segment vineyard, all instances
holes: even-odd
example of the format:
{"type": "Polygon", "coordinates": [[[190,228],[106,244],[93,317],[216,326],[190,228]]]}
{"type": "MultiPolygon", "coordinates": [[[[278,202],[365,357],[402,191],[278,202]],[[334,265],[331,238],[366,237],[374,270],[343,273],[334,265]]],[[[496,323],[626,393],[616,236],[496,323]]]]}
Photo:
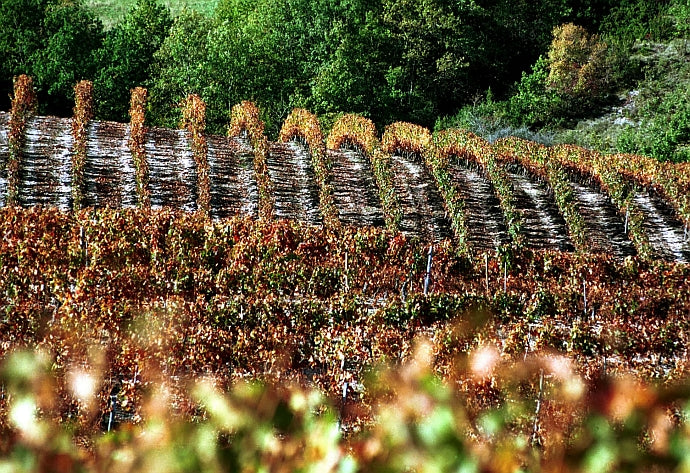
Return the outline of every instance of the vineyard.
{"type": "Polygon", "coordinates": [[[688,462],[688,339],[690,331],[688,167],[630,155],[605,156],[573,146],[546,147],[511,137],[491,143],[460,129],[436,133],[409,123],[390,124],[379,139],[374,124],[359,115],[343,115],[325,137],[314,114],[297,108],[284,123],[277,143],[267,140],[257,107],[248,101],[233,107],[227,137],[204,133],[205,104],[193,95],[182,104],[180,130],[145,127],[145,89],[133,90],[129,125],[90,119],[90,84],[79,84],[73,119],[36,116],[30,78],[18,78],[10,113],[0,113],[0,321],[0,457],[0,465],[42,471],[222,471],[228,464],[241,471],[613,471],[626,470],[681,471],[688,462]]]}

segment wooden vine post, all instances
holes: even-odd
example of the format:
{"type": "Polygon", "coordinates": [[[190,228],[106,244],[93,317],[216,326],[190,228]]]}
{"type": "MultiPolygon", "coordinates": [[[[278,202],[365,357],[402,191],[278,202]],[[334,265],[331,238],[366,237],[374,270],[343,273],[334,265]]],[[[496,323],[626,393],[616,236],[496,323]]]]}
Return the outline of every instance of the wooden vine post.
{"type": "Polygon", "coordinates": [[[147,129],[145,125],[145,118],[147,98],[147,89],[141,87],[137,87],[131,91],[130,110],[130,129],[129,146],[133,159],[135,171],[137,198],[139,207],[145,209],[149,209],[151,205],[149,183],[149,171],[148,162],[145,149],[145,142],[147,129]]]}
{"type": "Polygon", "coordinates": [[[182,127],[189,131],[192,137],[192,149],[194,160],[196,164],[197,174],[198,197],[197,206],[202,213],[208,215],[210,211],[210,185],[208,155],[208,144],[205,136],[206,114],[206,105],[200,96],[191,93],[184,102],[182,112],[182,127]]]}
{"type": "Polygon", "coordinates": [[[259,197],[259,220],[272,220],[274,216],[273,186],[269,176],[267,162],[269,150],[269,144],[264,132],[265,125],[259,117],[259,109],[253,102],[245,101],[232,107],[231,121],[228,133],[230,137],[239,136],[244,130],[248,133],[254,153],[254,169],[259,197]]]}
{"type": "Polygon", "coordinates": [[[73,210],[79,210],[82,208],[84,196],[84,170],[86,161],[88,129],[89,123],[93,118],[93,83],[90,81],[82,80],[74,87],[75,95],[75,102],[74,113],[72,121],[72,132],[74,143],[72,157],[72,206],[73,210]]]}
{"type": "Polygon", "coordinates": [[[9,155],[7,163],[7,178],[8,184],[7,205],[18,205],[19,181],[19,172],[21,164],[22,149],[25,141],[25,130],[28,119],[32,116],[36,109],[37,101],[32,78],[26,75],[20,75],[14,79],[14,96],[11,101],[11,111],[9,125],[8,146],[9,144],[9,155]]]}

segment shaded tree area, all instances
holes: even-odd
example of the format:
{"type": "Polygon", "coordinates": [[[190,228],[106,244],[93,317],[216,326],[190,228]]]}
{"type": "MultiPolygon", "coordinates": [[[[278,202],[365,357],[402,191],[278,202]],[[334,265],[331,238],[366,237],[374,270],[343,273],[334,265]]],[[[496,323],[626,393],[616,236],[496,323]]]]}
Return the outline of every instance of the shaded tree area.
{"type": "Polygon", "coordinates": [[[187,94],[197,93],[209,104],[209,131],[222,132],[234,104],[250,98],[262,108],[269,132],[275,132],[293,106],[307,107],[327,119],[351,111],[368,116],[381,126],[400,119],[431,126],[438,115],[448,115],[475,101],[490,89],[497,98],[507,98],[515,82],[549,47],[553,27],[573,19],[590,26],[600,24],[613,6],[608,0],[584,3],[573,0],[546,0],[539,2],[500,0],[431,0],[424,2],[409,0],[351,0],[335,2],[324,0],[221,0],[212,18],[187,10],[173,19],[168,9],[154,0],[139,0],[122,21],[107,31],[81,0],[4,0],[0,6],[0,91],[3,109],[8,109],[13,76],[25,72],[35,77],[43,113],[70,114],[74,84],[81,79],[95,80],[97,118],[125,121],[130,88],[142,85],[150,89],[149,119],[153,124],[175,126],[180,115],[176,107],[187,94]]]}
{"type": "Polygon", "coordinates": [[[3,109],[8,110],[13,76],[25,73],[34,77],[42,113],[67,114],[73,104],[73,87],[80,80],[93,78],[98,68],[92,53],[101,46],[103,38],[102,24],[90,11],[77,2],[53,0],[4,0],[0,5],[0,98],[3,109]]]}

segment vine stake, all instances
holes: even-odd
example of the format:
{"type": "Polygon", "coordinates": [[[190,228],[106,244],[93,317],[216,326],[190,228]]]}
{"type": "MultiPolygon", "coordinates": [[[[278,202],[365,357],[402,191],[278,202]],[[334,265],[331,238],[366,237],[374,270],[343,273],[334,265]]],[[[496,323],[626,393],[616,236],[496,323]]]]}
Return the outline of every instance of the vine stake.
{"type": "Polygon", "coordinates": [[[424,285],[424,296],[427,296],[430,283],[431,271],[432,267],[433,251],[433,245],[429,247],[428,256],[427,268],[424,285]]]}

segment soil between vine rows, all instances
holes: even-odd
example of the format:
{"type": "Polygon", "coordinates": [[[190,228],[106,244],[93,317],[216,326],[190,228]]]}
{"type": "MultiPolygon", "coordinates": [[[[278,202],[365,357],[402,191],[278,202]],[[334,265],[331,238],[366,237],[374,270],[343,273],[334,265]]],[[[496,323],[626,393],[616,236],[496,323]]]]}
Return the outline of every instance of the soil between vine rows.
{"type": "Polygon", "coordinates": [[[644,190],[636,190],[634,198],[635,202],[644,213],[643,225],[651,244],[655,249],[658,255],[665,260],[686,263],[690,262],[690,241],[682,223],[676,216],[674,209],[655,193],[644,190]]]}
{"type": "Polygon", "coordinates": [[[573,251],[574,247],[568,236],[568,232],[566,224],[559,212],[552,194],[544,183],[529,175],[525,169],[518,165],[511,164],[507,167],[508,175],[512,182],[517,209],[523,214],[523,231],[526,237],[526,242],[529,247],[536,249],[543,249],[565,251],[573,251]]]}
{"type": "Polygon", "coordinates": [[[627,256],[633,256],[637,253],[633,244],[625,232],[624,223],[615,206],[603,192],[592,185],[571,176],[570,184],[573,189],[579,211],[585,223],[587,236],[593,247],[594,252],[610,254],[622,259],[627,256]]]}
{"type": "Polygon", "coordinates": [[[368,160],[363,154],[357,151],[344,149],[337,151],[328,151],[333,166],[332,170],[333,180],[333,196],[342,223],[357,226],[366,226],[383,227],[385,223],[382,209],[377,191],[376,182],[368,160]]]}
{"type": "Polygon", "coordinates": [[[71,209],[71,157],[73,142],[70,119],[49,117],[33,117],[26,123],[25,138],[22,160],[19,170],[19,186],[18,199],[21,205],[29,207],[37,205],[54,206],[64,211],[71,209]]]}
{"type": "Polygon", "coordinates": [[[103,122],[93,121],[89,126],[87,145],[87,154],[84,173],[85,189],[85,206],[121,208],[137,206],[136,180],[134,164],[129,145],[129,125],[113,122],[103,122]]]}
{"type": "Polygon", "coordinates": [[[151,204],[152,208],[157,209],[167,206],[188,211],[196,210],[197,193],[196,178],[196,169],[191,149],[191,138],[187,131],[158,128],[152,128],[147,131],[145,148],[149,166],[150,178],[151,204]]]}
{"type": "Polygon", "coordinates": [[[235,216],[248,215],[254,217],[258,216],[258,193],[256,180],[254,176],[253,159],[253,152],[246,142],[236,138],[229,138],[214,136],[208,136],[208,157],[210,173],[211,191],[211,217],[218,219],[235,216]]]}
{"type": "Polygon", "coordinates": [[[287,143],[271,143],[268,158],[268,172],[274,188],[275,208],[276,218],[283,218],[293,220],[299,220],[308,224],[319,225],[323,222],[319,208],[319,193],[310,157],[308,151],[303,145],[292,142],[287,143]]]}
{"type": "Polygon", "coordinates": [[[435,184],[433,178],[424,165],[418,162],[415,158],[398,155],[394,155],[391,160],[394,179],[394,186],[403,208],[403,214],[400,226],[401,231],[406,234],[419,236],[423,240],[433,242],[452,238],[452,232],[450,222],[444,208],[442,197],[435,184]]]}
{"type": "Polygon", "coordinates": [[[481,171],[466,160],[462,160],[450,165],[449,170],[462,199],[465,203],[465,210],[467,219],[468,243],[477,250],[491,250],[509,241],[509,238],[498,198],[490,181],[481,171]]]}

